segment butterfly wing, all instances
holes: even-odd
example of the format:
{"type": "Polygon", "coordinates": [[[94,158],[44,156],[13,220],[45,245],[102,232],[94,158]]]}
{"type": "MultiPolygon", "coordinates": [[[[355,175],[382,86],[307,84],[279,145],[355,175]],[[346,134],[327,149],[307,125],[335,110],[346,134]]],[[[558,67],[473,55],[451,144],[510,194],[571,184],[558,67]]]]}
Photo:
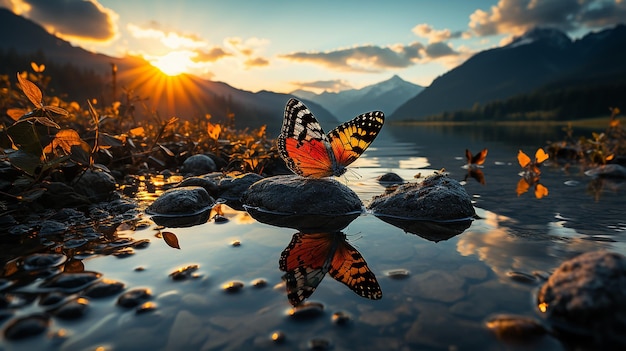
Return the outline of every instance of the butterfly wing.
{"type": "Polygon", "coordinates": [[[473,156],[470,150],[468,149],[466,149],[465,151],[466,161],[467,159],[467,164],[472,164],[473,162],[473,156]]]}
{"type": "Polygon", "coordinates": [[[538,165],[542,163],[548,159],[549,157],[549,156],[542,148],[538,148],[535,155],[535,163],[538,165]]]}
{"type": "Polygon", "coordinates": [[[307,107],[301,102],[292,98],[286,104],[281,132],[277,140],[278,150],[281,157],[289,168],[296,174],[307,177],[321,178],[332,175],[334,162],[330,153],[330,147],[328,139],[317,120],[307,107]]]}
{"type": "Polygon", "coordinates": [[[333,278],[349,287],[354,292],[363,297],[375,300],[382,298],[382,291],[373,272],[368,267],[366,262],[359,252],[345,240],[345,235],[341,233],[334,233],[334,238],[337,242],[337,248],[331,262],[329,273],[333,278]]]}
{"type": "Polygon", "coordinates": [[[488,150],[489,149],[485,148],[482,150],[472,158],[472,164],[480,165],[484,164],[488,151],[488,150]]]}
{"type": "Polygon", "coordinates": [[[525,154],[522,150],[519,150],[517,158],[519,163],[522,168],[526,168],[530,163],[531,161],[530,157],[525,154]]]}
{"type": "Polygon", "coordinates": [[[286,272],[282,278],[286,284],[288,298],[291,304],[295,306],[311,295],[315,290],[327,272],[330,266],[330,260],[335,250],[329,233],[315,233],[309,234],[295,233],[289,245],[282,251],[279,263],[279,269],[286,272]]]}
{"type": "Polygon", "coordinates": [[[384,121],[384,113],[380,111],[372,111],[360,115],[351,120],[340,125],[328,133],[328,137],[334,157],[338,166],[345,172],[345,167],[355,161],[367,148],[374,140],[382,128],[384,121]]]}

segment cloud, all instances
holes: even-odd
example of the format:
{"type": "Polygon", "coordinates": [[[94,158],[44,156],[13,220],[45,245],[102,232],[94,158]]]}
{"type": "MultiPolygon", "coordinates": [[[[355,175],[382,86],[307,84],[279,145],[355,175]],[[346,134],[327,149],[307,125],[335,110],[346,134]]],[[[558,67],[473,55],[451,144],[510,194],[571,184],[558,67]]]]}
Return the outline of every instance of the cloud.
{"type": "Polygon", "coordinates": [[[519,35],[534,27],[548,27],[560,29],[566,31],[571,31],[584,27],[592,28],[606,26],[624,22],[626,15],[626,1],[621,0],[508,0],[501,0],[488,11],[478,10],[471,14],[469,26],[471,31],[478,36],[486,36],[500,34],[508,34],[519,35]]]}
{"type": "Polygon", "coordinates": [[[269,44],[269,40],[260,38],[253,37],[245,39],[238,37],[229,37],[224,40],[224,46],[233,52],[235,56],[239,56],[243,60],[243,64],[246,69],[268,66],[270,61],[258,54],[269,44]]]}
{"type": "Polygon", "coordinates": [[[322,65],[333,69],[345,71],[378,72],[384,69],[393,68],[403,68],[411,66],[424,55],[424,46],[418,42],[407,45],[395,45],[384,47],[369,45],[357,46],[349,48],[323,52],[297,52],[279,56],[282,58],[298,62],[309,62],[322,65]]]}
{"type": "Polygon", "coordinates": [[[200,63],[214,62],[222,58],[228,56],[232,56],[220,47],[214,47],[208,51],[200,50],[196,50],[196,55],[192,59],[193,62],[200,63]]]}
{"type": "Polygon", "coordinates": [[[350,84],[344,80],[336,79],[338,80],[323,80],[306,82],[296,81],[289,83],[295,86],[299,89],[308,89],[332,91],[339,91],[349,89],[353,87],[350,84]]]}
{"type": "Polygon", "coordinates": [[[256,57],[254,58],[250,58],[245,61],[244,62],[244,66],[245,64],[246,68],[259,67],[268,66],[270,61],[266,59],[261,57],[256,57]]]}
{"type": "Polygon", "coordinates": [[[206,42],[194,34],[188,34],[180,33],[175,31],[162,29],[160,25],[156,22],[152,22],[146,26],[141,26],[133,24],[128,24],[127,29],[133,37],[140,39],[155,39],[165,46],[171,49],[192,49],[201,48],[207,46],[206,42]]]}
{"type": "Polygon", "coordinates": [[[431,25],[423,23],[415,26],[412,30],[414,34],[420,37],[427,38],[429,41],[429,43],[435,43],[442,42],[448,40],[462,37],[463,32],[459,31],[455,32],[452,32],[448,29],[439,30],[435,30],[431,25]]]}
{"type": "Polygon", "coordinates": [[[40,24],[50,32],[62,38],[75,38],[85,40],[104,42],[109,41],[115,38],[117,34],[117,23],[118,15],[111,10],[104,7],[95,0],[86,1],[82,0],[18,0],[10,2],[10,8],[15,12],[40,24]]]}

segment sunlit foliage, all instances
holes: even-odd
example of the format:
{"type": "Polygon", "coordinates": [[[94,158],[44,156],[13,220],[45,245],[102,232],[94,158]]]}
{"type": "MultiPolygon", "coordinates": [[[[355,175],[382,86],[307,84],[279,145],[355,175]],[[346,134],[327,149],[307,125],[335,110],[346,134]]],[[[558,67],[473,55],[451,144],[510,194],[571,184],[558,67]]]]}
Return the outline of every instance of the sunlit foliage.
{"type": "Polygon", "coordinates": [[[117,101],[103,107],[95,98],[82,103],[72,101],[68,102],[56,96],[46,96],[45,88],[52,79],[44,75],[46,66],[34,62],[30,65],[33,72],[21,72],[16,75],[17,81],[12,83],[10,76],[0,76],[0,102],[4,112],[0,125],[0,161],[6,161],[21,173],[11,194],[0,194],[19,200],[33,200],[41,195],[41,191],[31,192],[35,185],[50,178],[70,180],[73,176],[90,168],[114,170],[122,174],[156,173],[165,169],[176,171],[187,157],[201,153],[210,154],[223,172],[233,171],[262,173],[269,162],[278,159],[273,141],[266,138],[265,128],[254,130],[235,130],[234,125],[235,114],[227,112],[227,123],[211,123],[211,114],[195,120],[182,121],[177,117],[162,119],[155,113],[148,115],[138,115],[135,105],[142,104],[143,100],[126,90],[124,101],[117,101]]]}

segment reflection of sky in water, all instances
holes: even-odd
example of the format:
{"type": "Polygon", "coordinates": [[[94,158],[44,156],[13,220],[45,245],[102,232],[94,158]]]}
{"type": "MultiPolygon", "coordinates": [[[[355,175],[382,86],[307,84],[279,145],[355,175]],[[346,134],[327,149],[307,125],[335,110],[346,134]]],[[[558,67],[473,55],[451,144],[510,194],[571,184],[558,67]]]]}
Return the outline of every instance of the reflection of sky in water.
{"type": "Polygon", "coordinates": [[[501,278],[508,281],[505,274],[512,271],[531,274],[535,271],[545,272],[550,271],[561,263],[564,258],[572,257],[580,253],[594,250],[612,248],[608,243],[585,240],[583,235],[577,234],[571,229],[565,228],[557,222],[548,224],[544,227],[536,227],[532,229],[538,233],[536,238],[521,237],[516,235],[514,227],[518,224],[509,218],[487,211],[477,209],[477,214],[484,219],[478,220],[465,232],[461,235],[457,245],[457,251],[464,256],[474,255],[484,262],[501,278]]]}

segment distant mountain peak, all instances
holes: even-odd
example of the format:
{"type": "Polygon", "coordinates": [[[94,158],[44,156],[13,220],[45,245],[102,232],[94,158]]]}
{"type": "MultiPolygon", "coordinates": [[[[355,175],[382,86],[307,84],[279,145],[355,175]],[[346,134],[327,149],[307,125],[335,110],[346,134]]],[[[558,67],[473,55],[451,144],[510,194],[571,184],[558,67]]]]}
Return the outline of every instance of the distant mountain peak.
{"type": "Polygon", "coordinates": [[[358,89],[351,89],[338,92],[325,92],[318,94],[303,90],[296,90],[290,94],[316,102],[323,106],[336,116],[351,116],[371,110],[381,110],[387,113],[391,113],[399,106],[422,91],[424,87],[412,83],[404,80],[396,74],[384,81],[358,89]]]}
{"type": "Polygon", "coordinates": [[[509,47],[515,47],[527,44],[539,42],[544,42],[554,46],[563,48],[572,43],[572,39],[565,33],[555,28],[543,28],[538,27],[531,29],[524,34],[513,39],[511,43],[506,46],[509,47]]]}

